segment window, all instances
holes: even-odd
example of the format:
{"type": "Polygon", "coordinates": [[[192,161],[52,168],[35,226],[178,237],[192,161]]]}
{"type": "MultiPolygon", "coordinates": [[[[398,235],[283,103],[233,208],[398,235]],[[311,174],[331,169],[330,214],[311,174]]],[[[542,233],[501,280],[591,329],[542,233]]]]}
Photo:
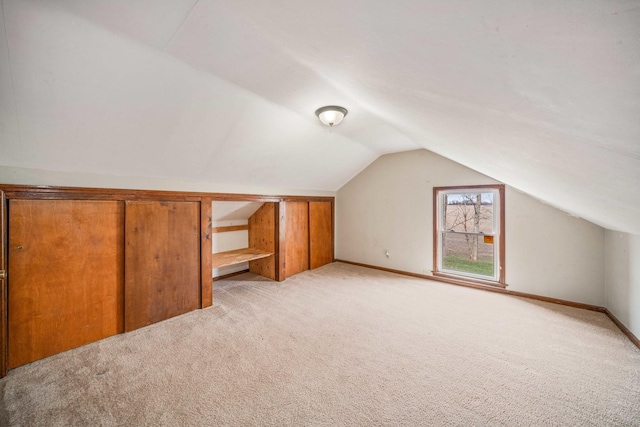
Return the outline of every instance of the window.
{"type": "Polygon", "coordinates": [[[451,276],[468,281],[504,286],[504,185],[487,185],[485,186],[451,187],[442,187],[434,188],[434,275],[451,276]]]}

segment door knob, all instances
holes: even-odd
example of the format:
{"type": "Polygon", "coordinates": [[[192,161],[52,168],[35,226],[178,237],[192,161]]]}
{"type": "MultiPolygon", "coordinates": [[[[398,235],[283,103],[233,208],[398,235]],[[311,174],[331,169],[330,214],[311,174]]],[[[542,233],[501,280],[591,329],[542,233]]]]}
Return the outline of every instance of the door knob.
{"type": "Polygon", "coordinates": [[[6,279],[7,277],[6,271],[4,270],[0,270],[0,280],[2,279],[6,279]]]}

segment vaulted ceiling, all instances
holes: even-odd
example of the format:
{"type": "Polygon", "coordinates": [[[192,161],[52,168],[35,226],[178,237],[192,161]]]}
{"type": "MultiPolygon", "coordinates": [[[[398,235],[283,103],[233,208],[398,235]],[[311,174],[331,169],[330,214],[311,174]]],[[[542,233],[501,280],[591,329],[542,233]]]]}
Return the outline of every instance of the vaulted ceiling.
{"type": "Polygon", "coordinates": [[[187,0],[66,0],[44,1],[3,0],[0,34],[0,165],[69,172],[85,172],[311,190],[336,191],[381,154],[425,148],[506,183],[548,203],[611,229],[640,234],[640,0],[485,0],[311,1],[187,0]],[[315,108],[334,103],[350,109],[347,119],[334,129],[323,127],[314,116],[315,108]]]}

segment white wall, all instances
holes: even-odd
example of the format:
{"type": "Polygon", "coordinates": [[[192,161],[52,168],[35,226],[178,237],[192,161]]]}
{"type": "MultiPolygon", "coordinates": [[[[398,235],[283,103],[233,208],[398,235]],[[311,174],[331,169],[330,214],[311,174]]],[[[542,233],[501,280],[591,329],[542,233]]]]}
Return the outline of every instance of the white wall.
{"type": "MultiPolygon", "coordinates": [[[[495,180],[426,150],[383,155],[339,190],[336,199],[336,258],[421,274],[431,274],[433,261],[432,227],[433,223],[433,187],[462,185],[495,184],[495,180]],[[389,259],[385,255],[385,249],[391,253],[389,259]]],[[[602,306],[605,302],[604,289],[604,229],[544,204],[507,186],[506,195],[506,278],[508,289],[602,306]]]]}
{"type": "Polygon", "coordinates": [[[636,337],[640,337],[640,235],[635,235],[608,230],[605,234],[605,272],[606,306],[636,337]]]}
{"type": "Polygon", "coordinates": [[[524,292],[601,306],[605,305],[604,284],[604,229],[588,221],[577,218],[528,196],[508,186],[506,193],[506,277],[509,289],[524,292]]]}

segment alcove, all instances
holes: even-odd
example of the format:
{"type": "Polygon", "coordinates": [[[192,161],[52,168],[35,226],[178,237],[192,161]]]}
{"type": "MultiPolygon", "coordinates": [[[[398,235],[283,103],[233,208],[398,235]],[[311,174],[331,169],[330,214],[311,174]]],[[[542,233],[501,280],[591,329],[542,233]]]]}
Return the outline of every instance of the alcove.
{"type": "Polygon", "coordinates": [[[214,280],[248,270],[277,281],[276,266],[277,238],[278,234],[277,223],[277,203],[273,202],[239,201],[212,201],[212,275],[214,280]]]}

